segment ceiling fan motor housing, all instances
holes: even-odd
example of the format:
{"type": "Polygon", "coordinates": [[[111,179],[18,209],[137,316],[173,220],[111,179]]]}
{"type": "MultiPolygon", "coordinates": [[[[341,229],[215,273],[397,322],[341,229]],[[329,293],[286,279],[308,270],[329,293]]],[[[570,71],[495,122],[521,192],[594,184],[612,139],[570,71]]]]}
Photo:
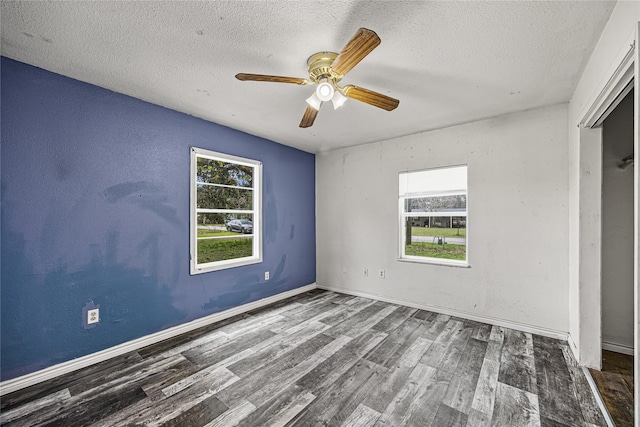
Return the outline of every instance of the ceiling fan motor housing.
{"type": "Polygon", "coordinates": [[[337,82],[342,79],[343,75],[339,74],[332,70],[331,66],[338,54],[334,52],[318,52],[309,57],[307,62],[310,79],[315,83],[319,82],[323,78],[337,82]]]}

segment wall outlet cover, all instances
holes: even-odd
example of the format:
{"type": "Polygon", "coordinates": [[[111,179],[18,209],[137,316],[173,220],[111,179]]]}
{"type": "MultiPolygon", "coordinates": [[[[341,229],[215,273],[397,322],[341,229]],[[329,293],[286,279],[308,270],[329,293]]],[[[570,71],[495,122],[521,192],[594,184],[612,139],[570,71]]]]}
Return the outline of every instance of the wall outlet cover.
{"type": "Polygon", "coordinates": [[[87,324],[94,324],[99,322],[99,310],[97,307],[96,309],[88,310],[87,313],[87,324]]]}
{"type": "Polygon", "coordinates": [[[96,327],[100,320],[99,311],[100,305],[95,303],[91,300],[84,305],[82,311],[82,323],[84,329],[90,329],[96,327]]]}

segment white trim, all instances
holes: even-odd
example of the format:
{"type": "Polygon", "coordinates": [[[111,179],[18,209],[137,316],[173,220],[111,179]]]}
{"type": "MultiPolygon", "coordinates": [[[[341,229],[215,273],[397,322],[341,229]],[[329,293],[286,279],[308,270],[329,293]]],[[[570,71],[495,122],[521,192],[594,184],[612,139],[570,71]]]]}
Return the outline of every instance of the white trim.
{"type": "Polygon", "coordinates": [[[578,364],[580,364],[579,351],[577,346],[573,338],[570,333],[569,333],[567,337],[567,341],[570,348],[576,361],[578,361],[578,364]]]}
{"type": "MultiPolygon", "coordinates": [[[[634,69],[634,84],[635,88],[634,93],[634,160],[635,164],[634,171],[634,282],[634,348],[638,348],[640,344],[639,339],[639,321],[640,275],[640,182],[640,173],[638,169],[640,162],[640,119],[639,115],[640,105],[640,30],[640,23],[636,23],[635,32],[634,69]]],[[[640,395],[638,391],[640,387],[640,356],[636,353],[634,357],[634,417],[636,425],[640,424],[640,395]]]]}
{"type": "Polygon", "coordinates": [[[190,274],[193,275],[259,263],[263,262],[262,245],[262,162],[212,151],[191,146],[190,163],[190,222],[189,226],[190,234],[190,274]],[[247,166],[253,168],[252,193],[252,210],[217,209],[197,208],[197,164],[198,158],[204,158],[247,166]],[[198,263],[197,256],[198,241],[197,232],[198,228],[197,216],[202,213],[220,213],[245,214],[252,215],[253,230],[252,253],[251,257],[236,258],[206,263],[198,263]]]}
{"type": "Polygon", "coordinates": [[[204,157],[213,160],[236,163],[241,165],[255,167],[263,164],[259,161],[242,157],[231,155],[225,153],[215,152],[211,150],[198,148],[196,147],[191,147],[193,152],[197,154],[198,157],[204,157]]]}
{"type": "Polygon", "coordinates": [[[399,197],[408,198],[417,198],[438,197],[453,196],[458,195],[462,195],[467,193],[467,189],[449,189],[451,190],[427,191],[411,192],[401,193],[399,197]]]}
{"type": "Polygon", "coordinates": [[[418,263],[436,265],[449,266],[456,267],[471,268],[467,261],[459,260],[455,260],[443,258],[427,257],[416,256],[408,255],[404,255],[404,258],[398,258],[397,261],[401,262],[418,263]]]}
{"type": "Polygon", "coordinates": [[[582,367],[583,372],[588,382],[595,399],[607,424],[608,427],[615,427],[615,424],[600,394],[588,368],[582,367]]]}
{"type": "Polygon", "coordinates": [[[602,344],[602,349],[627,355],[633,356],[634,354],[634,348],[630,346],[622,345],[603,341],[602,344]]]}
{"type": "MultiPolygon", "coordinates": [[[[203,264],[199,264],[193,267],[194,269],[191,273],[192,275],[232,268],[254,264],[262,262],[262,258],[258,258],[251,256],[252,257],[235,258],[227,260],[217,261],[209,263],[203,264]]],[[[255,239],[254,241],[251,243],[255,243],[255,239]]]]}
{"type": "Polygon", "coordinates": [[[195,212],[199,214],[202,213],[223,213],[238,214],[255,215],[255,210],[242,210],[224,209],[202,208],[197,208],[195,212]]]}
{"type": "Polygon", "coordinates": [[[253,187],[246,187],[230,185],[212,183],[202,182],[198,182],[197,185],[210,186],[226,188],[240,189],[242,190],[253,191],[253,187]]]}
{"type": "Polygon", "coordinates": [[[602,198],[603,142],[602,127],[595,128],[583,127],[578,129],[579,144],[578,148],[579,154],[577,161],[578,184],[576,205],[578,220],[575,238],[577,243],[576,262],[576,286],[578,286],[576,314],[577,318],[576,343],[579,347],[581,365],[600,369],[601,363],[602,317],[601,309],[602,303],[602,198]]]}
{"type": "Polygon", "coordinates": [[[417,304],[413,302],[392,298],[382,296],[365,292],[354,291],[336,287],[322,285],[318,285],[317,288],[350,295],[363,297],[386,302],[425,310],[475,321],[508,328],[534,334],[567,341],[568,333],[534,326],[492,317],[479,315],[437,306],[422,304],[417,304]]]}
{"type": "MultiPolygon", "coordinates": [[[[436,211],[432,212],[422,211],[412,211],[410,212],[404,212],[404,216],[408,218],[421,217],[467,217],[467,211],[461,212],[456,212],[436,211]]],[[[448,227],[451,228],[453,227],[448,227]]]]}
{"type": "Polygon", "coordinates": [[[633,90],[634,86],[633,78],[633,74],[631,72],[631,80],[627,85],[615,98],[611,103],[609,107],[604,111],[599,119],[594,123],[593,127],[601,126],[606,119],[615,109],[629,93],[633,90]]]}
{"type": "Polygon", "coordinates": [[[240,233],[236,235],[220,236],[202,237],[198,237],[198,240],[223,240],[238,239],[247,238],[251,238],[254,236],[251,234],[246,234],[240,233]]]}
{"type": "Polygon", "coordinates": [[[145,347],[159,342],[229,318],[279,301],[317,288],[316,283],[307,285],[220,312],[179,325],[130,341],[120,344],[110,348],[59,364],[16,378],[0,382],[0,396],[55,378],[61,375],[69,373],[145,347]]]}
{"type": "Polygon", "coordinates": [[[583,127],[596,127],[600,125],[613,108],[610,108],[620,95],[634,78],[634,68],[635,36],[633,32],[628,39],[626,46],[631,46],[619,53],[613,64],[617,64],[615,69],[606,74],[610,78],[602,85],[601,83],[602,88],[592,102],[586,104],[590,107],[581,115],[582,119],[580,123],[583,127]]]}

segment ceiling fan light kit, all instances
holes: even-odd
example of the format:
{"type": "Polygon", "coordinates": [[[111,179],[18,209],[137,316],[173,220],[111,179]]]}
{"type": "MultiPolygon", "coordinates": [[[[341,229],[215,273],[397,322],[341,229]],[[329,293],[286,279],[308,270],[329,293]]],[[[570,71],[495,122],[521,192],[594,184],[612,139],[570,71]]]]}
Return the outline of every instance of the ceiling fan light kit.
{"type": "Polygon", "coordinates": [[[335,110],[339,108],[345,103],[348,98],[346,97],[338,90],[337,92],[336,90],[331,100],[333,104],[335,110]]]}
{"type": "Polygon", "coordinates": [[[306,99],[306,103],[314,109],[319,110],[323,102],[331,100],[335,110],[341,107],[345,103],[348,98],[343,95],[340,90],[336,90],[332,87],[324,93],[322,93],[322,86],[318,86],[317,90],[308,98],[306,99]]]}
{"type": "Polygon", "coordinates": [[[310,106],[316,110],[319,110],[322,103],[322,102],[318,97],[316,92],[314,92],[310,97],[306,99],[306,103],[310,106]]]}
{"type": "Polygon", "coordinates": [[[307,61],[309,80],[301,78],[241,73],[236,75],[237,79],[243,81],[255,81],[289,83],[301,85],[317,84],[316,90],[306,101],[307,107],[299,126],[305,128],[312,125],[323,102],[331,100],[335,110],[346,102],[348,97],[388,111],[394,110],[399,104],[399,100],[387,96],[370,90],[351,85],[341,87],[337,84],[343,77],[350,70],[380,44],[380,39],[375,32],[364,28],[360,28],[339,54],[332,52],[319,52],[310,56],[307,61]]]}
{"type": "Polygon", "coordinates": [[[325,78],[323,78],[316,88],[316,94],[321,101],[325,102],[331,100],[333,96],[335,91],[333,85],[325,78]]]}

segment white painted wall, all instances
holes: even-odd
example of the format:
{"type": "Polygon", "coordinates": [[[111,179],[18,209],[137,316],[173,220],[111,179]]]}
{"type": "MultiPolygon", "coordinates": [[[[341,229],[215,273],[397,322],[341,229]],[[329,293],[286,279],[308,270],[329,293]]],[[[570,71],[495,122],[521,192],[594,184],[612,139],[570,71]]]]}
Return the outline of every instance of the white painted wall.
{"type": "Polygon", "coordinates": [[[565,332],[569,329],[568,295],[568,246],[567,105],[563,104],[361,146],[327,152],[316,156],[317,190],[317,281],[319,286],[366,294],[495,320],[513,322],[534,328],[565,332]],[[470,268],[398,262],[398,172],[459,164],[468,164],[468,255],[470,268]],[[386,269],[386,279],[377,279],[377,269],[386,269]],[[362,275],[362,268],[369,268],[369,277],[362,275]]]}
{"type": "Polygon", "coordinates": [[[633,315],[634,303],[633,269],[634,261],[633,253],[634,207],[634,185],[633,166],[623,170],[618,167],[618,163],[623,158],[633,153],[633,94],[629,93],[603,123],[602,242],[602,342],[630,348],[634,348],[634,321],[633,315]]]}
{"type": "Polygon", "coordinates": [[[600,197],[594,199],[591,194],[600,194],[600,183],[587,174],[601,169],[598,147],[580,144],[581,134],[586,138],[596,137],[597,130],[582,130],[577,127],[584,115],[613,73],[634,40],[636,24],[640,19],[640,2],[618,1],[616,6],[587,64],[570,102],[568,111],[569,147],[569,187],[570,191],[569,212],[569,260],[570,264],[569,279],[570,336],[575,345],[576,355],[580,363],[586,366],[600,368],[601,319],[600,315],[599,256],[590,249],[600,246],[600,234],[587,227],[581,227],[580,218],[587,218],[591,221],[600,222],[600,197]]]}

